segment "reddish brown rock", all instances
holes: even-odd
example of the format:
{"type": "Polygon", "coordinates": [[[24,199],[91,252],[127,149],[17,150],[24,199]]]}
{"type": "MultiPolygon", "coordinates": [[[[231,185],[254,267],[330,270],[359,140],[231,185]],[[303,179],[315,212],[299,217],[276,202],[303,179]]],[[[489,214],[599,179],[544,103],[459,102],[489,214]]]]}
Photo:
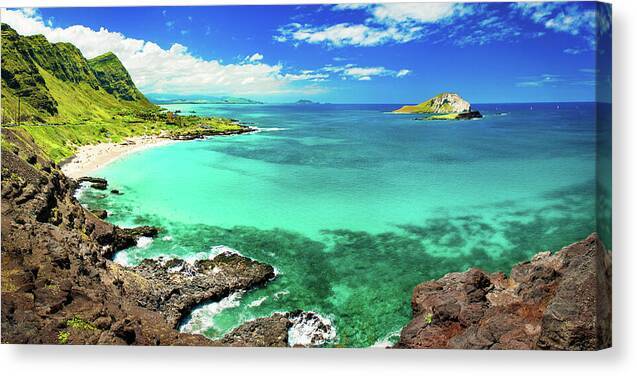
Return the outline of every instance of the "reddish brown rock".
{"type": "Polygon", "coordinates": [[[416,287],[412,299],[413,319],[402,331],[396,348],[512,349],[585,350],[603,349],[611,346],[611,257],[595,233],[584,240],[573,244],[552,255],[548,252],[539,253],[531,261],[515,265],[508,278],[502,273],[488,274],[476,269],[461,273],[450,273],[438,280],[426,282],[416,287]]]}

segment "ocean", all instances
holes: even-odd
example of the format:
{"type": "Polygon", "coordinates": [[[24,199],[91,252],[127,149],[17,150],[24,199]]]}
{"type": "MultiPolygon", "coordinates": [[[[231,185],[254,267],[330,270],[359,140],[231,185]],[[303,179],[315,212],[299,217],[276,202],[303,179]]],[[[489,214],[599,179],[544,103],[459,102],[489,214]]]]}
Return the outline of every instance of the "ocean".
{"type": "Polygon", "coordinates": [[[410,299],[416,284],[475,266],[488,271],[506,271],[540,251],[557,250],[598,230],[610,249],[610,113],[610,106],[591,103],[475,104],[485,118],[461,121],[417,121],[418,116],[389,114],[398,105],[224,105],[188,104],[164,106],[187,114],[230,117],[260,128],[261,132],[170,144],[126,156],[95,173],[124,194],[117,195],[86,189],[79,194],[80,201],[88,207],[107,209],[109,221],[122,226],[155,225],[166,229],[156,240],[142,239],[137,246],[116,254],[116,261],[132,265],[151,257],[207,258],[228,249],[276,267],[278,278],[261,288],[198,307],[182,325],[182,330],[217,338],[245,321],[277,312],[299,309],[318,313],[334,325],[337,335],[327,346],[365,347],[390,345],[411,316],[410,299]]]}

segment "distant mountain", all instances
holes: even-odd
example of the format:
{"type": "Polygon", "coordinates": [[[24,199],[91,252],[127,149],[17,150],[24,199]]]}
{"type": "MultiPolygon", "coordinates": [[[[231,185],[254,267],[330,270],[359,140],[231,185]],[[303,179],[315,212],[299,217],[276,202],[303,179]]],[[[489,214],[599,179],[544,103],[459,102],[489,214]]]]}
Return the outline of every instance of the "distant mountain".
{"type": "Polygon", "coordinates": [[[127,111],[155,110],[155,106],[151,104],[135,86],[126,70],[114,54],[106,54],[88,61],[72,43],[50,43],[43,35],[21,36],[7,24],[1,24],[2,50],[2,116],[6,123],[16,122],[17,118],[18,96],[20,100],[20,117],[22,121],[49,122],[71,122],[79,120],[102,119],[110,118],[115,114],[127,111]]]}
{"type": "Polygon", "coordinates": [[[421,114],[426,113],[446,114],[453,113],[462,113],[471,111],[471,106],[469,102],[465,100],[455,93],[443,93],[417,105],[407,105],[393,111],[395,113],[421,114]]]}
{"type": "Polygon", "coordinates": [[[218,97],[198,96],[194,95],[190,96],[168,96],[164,95],[150,94],[148,96],[151,101],[156,104],[264,104],[261,102],[246,98],[225,96],[226,97],[218,97]]]}

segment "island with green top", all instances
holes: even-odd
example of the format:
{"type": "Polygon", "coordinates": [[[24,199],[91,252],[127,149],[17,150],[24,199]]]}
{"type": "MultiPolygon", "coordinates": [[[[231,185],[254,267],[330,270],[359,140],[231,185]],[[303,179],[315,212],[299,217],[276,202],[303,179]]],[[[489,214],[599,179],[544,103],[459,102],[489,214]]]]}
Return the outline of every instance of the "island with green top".
{"type": "Polygon", "coordinates": [[[416,120],[464,120],[478,118],[482,118],[482,114],[478,111],[473,110],[470,103],[455,93],[451,93],[445,92],[417,105],[406,105],[392,112],[398,114],[432,114],[423,118],[419,118],[416,120]]]}

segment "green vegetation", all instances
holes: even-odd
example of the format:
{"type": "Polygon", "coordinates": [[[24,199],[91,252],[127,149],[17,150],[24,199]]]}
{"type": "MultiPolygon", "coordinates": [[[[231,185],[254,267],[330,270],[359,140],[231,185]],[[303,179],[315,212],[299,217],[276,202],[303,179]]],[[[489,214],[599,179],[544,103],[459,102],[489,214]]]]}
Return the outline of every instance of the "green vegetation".
{"type": "MultiPolygon", "coordinates": [[[[17,136],[26,139],[32,138],[46,156],[55,162],[59,162],[73,155],[80,146],[105,142],[122,142],[128,137],[146,135],[158,135],[174,138],[185,138],[242,131],[240,125],[228,119],[181,116],[164,111],[149,102],[135,86],[130,76],[118,58],[112,53],[107,53],[90,60],[85,59],[77,48],[69,43],[49,43],[42,35],[22,36],[6,24],[2,24],[2,112],[3,126],[11,126],[17,136]],[[18,112],[18,99],[21,103],[18,112]]],[[[2,138],[2,149],[12,150],[13,146],[2,138]]]]}
{"type": "Polygon", "coordinates": [[[130,76],[120,61],[115,54],[109,52],[87,61],[88,62],[101,86],[110,94],[121,100],[132,101],[138,101],[143,103],[149,105],[148,101],[140,91],[135,86],[130,76]]]}
{"type": "Polygon", "coordinates": [[[86,331],[93,331],[98,329],[94,325],[84,320],[78,316],[74,316],[73,318],[66,321],[66,326],[67,330],[62,330],[58,332],[57,340],[59,344],[68,344],[71,334],[70,329],[86,331]]]}
{"type": "Polygon", "coordinates": [[[470,112],[471,110],[471,105],[457,94],[453,93],[442,93],[428,100],[417,105],[409,106],[404,106],[392,112],[395,113],[416,114],[425,113],[431,113],[442,114],[470,112]]]}
{"type": "Polygon", "coordinates": [[[459,114],[457,113],[450,113],[448,114],[438,115],[434,115],[424,119],[428,120],[457,120],[459,114]]]}
{"type": "Polygon", "coordinates": [[[161,135],[166,137],[175,138],[202,134],[211,135],[237,131],[243,129],[239,124],[230,120],[221,118],[202,118],[194,116],[176,116],[169,113],[158,113],[153,114],[153,118],[149,119],[139,115],[131,115],[115,116],[114,119],[99,121],[87,121],[83,123],[58,125],[54,126],[26,125],[12,128],[17,134],[30,135],[48,158],[57,163],[73,155],[79,146],[108,142],[119,143],[129,137],[145,135],[161,135]]]}
{"type": "Polygon", "coordinates": [[[97,328],[93,325],[89,323],[77,316],[76,316],[66,322],[67,327],[82,330],[96,330],[97,328]]]}
{"type": "Polygon", "coordinates": [[[424,318],[424,322],[428,325],[430,325],[433,321],[433,317],[432,313],[428,313],[424,318]]]}
{"type": "Polygon", "coordinates": [[[61,344],[67,344],[70,336],[70,333],[67,331],[60,331],[58,334],[58,343],[61,344]]]}
{"type": "Polygon", "coordinates": [[[147,101],[134,85],[128,74],[114,54],[106,54],[91,60],[85,59],[77,48],[69,43],[49,43],[43,35],[21,36],[7,24],[2,24],[2,113],[3,125],[16,123],[41,124],[63,124],[111,118],[113,114],[123,111],[155,111],[159,109],[147,101]],[[18,97],[20,101],[20,110],[18,116],[18,97]]]}

